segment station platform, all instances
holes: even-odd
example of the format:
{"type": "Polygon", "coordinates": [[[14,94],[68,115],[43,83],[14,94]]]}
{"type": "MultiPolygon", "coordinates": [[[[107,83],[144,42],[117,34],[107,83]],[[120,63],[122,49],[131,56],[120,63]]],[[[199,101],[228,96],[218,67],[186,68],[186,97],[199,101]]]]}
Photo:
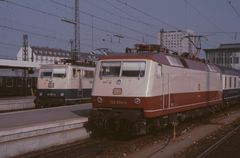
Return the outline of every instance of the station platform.
{"type": "Polygon", "coordinates": [[[79,140],[84,139],[89,137],[89,136],[84,127],[83,127],[91,108],[91,104],[80,104],[76,105],[51,108],[24,111],[4,113],[0,114],[0,157],[3,158],[11,157],[25,153],[46,148],[53,146],[58,145],[69,143],[79,140]]]}
{"type": "Polygon", "coordinates": [[[14,97],[0,98],[0,112],[11,111],[15,110],[19,110],[30,109],[35,108],[35,106],[34,102],[35,96],[28,96],[24,97],[14,97]]]}

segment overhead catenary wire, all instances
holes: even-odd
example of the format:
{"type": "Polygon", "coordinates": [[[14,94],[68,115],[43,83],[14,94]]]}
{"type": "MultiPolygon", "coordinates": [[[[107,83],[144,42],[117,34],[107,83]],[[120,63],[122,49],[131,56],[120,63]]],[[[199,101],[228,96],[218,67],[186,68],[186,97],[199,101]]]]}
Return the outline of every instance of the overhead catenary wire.
{"type": "MultiPolygon", "coordinates": [[[[39,33],[34,32],[22,29],[17,28],[15,27],[4,25],[0,25],[0,28],[5,29],[6,29],[18,32],[26,33],[41,37],[49,39],[49,38],[52,39],[60,41],[69,42],[69,40],[67,39],[62,38],[58,37],[45,34],[39,33]]],[[[81,44],[89,47],[90,45],[82,43],[81,44]]]]}
{"type": "Polygon", "coordinates": [[[202,17],[215,28],[216,28],[221,31],[218,32],[224,32],[222,28],[220,28],[217,24],[213,23],[213,20],[211,20],[206,16],[195,6],[190,2],[188,0],[184,0],[186,4],[187,4],[193,9],[202,17]]]}
{"type": "Polygon", "coordinates": [[[58,18],[62,19],[61,18],[63,17],[49,12],[48,12],[38,9],[34,8],[24,5],[23,5],[19,3],[14,2],[9,0],[4,0],[2,1],[16,6],[31,10],[35,12],[37,12],[50,16],[58,18]]]}
{"type": "MultiPolygon", "coordinates": [[[[127,20],[131,22],[134,22],[140,24],[146,25],[150,27],[156,27],[154,28],[158,27],[162,27],[160,25],[156,25],[149,23],[145,23],[147,22],[142,21],[139,19],[135,17],[130,14],[126,15],[128,16],[122,16],[121,14],[121,16],[113,12],[112,12],[105,8],[101,7],[100,6],[95,4],[90,1],[85,1],[88,3],[95,6],[97,8],[98,8],[103,11],[110,15],[117,16],[115,17],[121,18],[125,20],[127,20]]],[[[121,13],[125,14],[125,13],[121,11],[121,13]]],[[[117,10],[118,10],[117,8],[119,7],[114,8],[117,10]]]]}
{"type": "Polygon", "coordinates": [[[131,17],[131,20],[141,24],[146,25],[152,27],[162,27],[162,26],[149,23],[145,22],[138,18],[127,12],[115,5],[111,2],[107,0],[104,0],[106,4],[110,5],[111,7],[115,9],[129,17],[131,17]]]}
{"type": "MultiPolygon", "coordinates": [[[[11,1],[7,0],[3,1],[20,7],[27,9],[29,9],[33,11],[41,13],[47,15],[57,18],[62,19],[62,17],[58,15],[44,11],[39,11],[41,10],[37,9],[23,5],[17,5],[19,4],[14,2],[12,3],[11,1]]],[[[112,31],[105,29],[104,29],[94,26],[95,29],[105,32],[115,34],[117,34],[117,32],[112,31]]],[[[124,35],[125,38],[130,39],[136,41],[142,41],[140,40],[130,36],[124,35]]],[[[79,23],[88,27],[92,28],[92,26],[88,24],[81,22],[79,23]]],[[[34,34],[33,31],[32,33],[34,34]]],[[[27,30],[26,32],[28,32],[27,30]]],[[[37,32],[36,34],[38,34],[37,32]]],[[[47,34],[46,36],[48,36],[47,34]]]]}
{"type": "MultiPolygon", "coordinates": [[[[47,12],[48,11],[44,11],[37,9],[27,6],[14,2],[7,0],[5,0],[3,1],[17,6],[20,7],[31,10],[37,12],[50,16],[61,19],[63,18],[62,16],[47,12]]],[[[139,40],[132,37],[125,35],[123,36],[125,37],[132,40],[138,41],[138,42],[142,40],[139,40]]],[[[103,29],[99,28],[94,26],[94,28],[98,29],[96,30],[100,30],[103,31],[104,30],[104,32],[113,33],[113,31],[106,31],[106,29],[103,29]]],[[[92,26],[87,24],[85,24],[81,22],[79,23],[81,24],[92,28],[92,26]]],[[[103,20],[110,22],[110,21],[107,20],[103,18],[95,16],[95,17],[100,18],[103,20]]],[[[135,30],[135,32],[140,33],[144,34],[142,32],[135,30]]],[[[113,23],[112,21],[112,24],[118,25],[120,24],[113,23]]],[[[114,32],[114,34],[119,34],[116,32],[114,32]]],[[[90,16],[92,16],[92,14],[88,14],[90,16]]],[[[135,29],[131,29],[132,31],[135,29]]],[[[84,12],[86,14],[88,13],[84,12]]],[[[130,29],[129,27],[128,29],[130,29]]]]}
{"type": "MultiPolygon", "coordinates": [[[[119,26],[120,24],[117,23],[109,20],[105,18],[98,16],[95,15],[87,12],[85,11],[80,10],[80,13],[84,14],[90,17],[93,17],[100,20],[116,26],[119,26]]],[[[145,34],[154,39],[158,39],[157,38],[156,36],[141,32],[141,31],[131,28],[125,25],[121,24],[121,26],[121,27],[126,29],[127,30],[137,33],[141,34],[145,34]]],[[[56,4],[70,9],[74,9],[73,7],[60,3],[61,2],[57,2],[54,0],[48,0],[48,1],[56,4]]]]}
{"type": "Polygon", "coordinates": [[[232,1],[230,0],[226,0],[226,1],[230,6],[235,13],[238,17],[239,18],[240,18],[240,14],[237,9],[236,9],[232,3],[232,1]]]}
{"type": "Polygon", "coordinates": [[[21,45],[11,43],[1,42],[0,42],[0,45],[8,46],[13,47],[17,47],[18,48],[23,46],[21,45]]]}
{"type": "MultiPolygon", "coordinates": [[[[29,24],[30,23],[25,23],[14,20],[14,21],[12,19],[11,22],[13,21],[14,23],[14,24],[21,25],[27,27],[29,27],[36,30],[36,29],[39,30],[43,31],[43,29],[46,33],[46,31],[52,33],[62,35],[66,37],[67,36],[71,37],[70,36],[72,35],[68,34],[64,33],[66,32],[56,32],[56,30],[51,29],[38,26],[29,24]]],[[[0,20],[5,20],[7,19],[0,18],[0,20]]]]}
{"type": "Polygon", "coordinates": [[[124,2],[120,0],[115,0],[117,3],[118,1],[118,3],[130,8],[131,9],[136,11],[148,17],[152,18],[152,19],[157,21],[160,22],[160,23],[175,29],[177,30],[181,30],[179,27],[175,26],[164,21],[159,18],[154,16],[139,9],[133,6],[126,2],[124,2]]]}

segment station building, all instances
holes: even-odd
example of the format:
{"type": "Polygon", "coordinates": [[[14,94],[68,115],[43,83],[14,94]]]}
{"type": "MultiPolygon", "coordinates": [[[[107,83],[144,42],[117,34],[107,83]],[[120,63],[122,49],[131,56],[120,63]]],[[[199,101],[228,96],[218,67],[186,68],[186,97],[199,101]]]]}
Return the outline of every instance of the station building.
{"type": "Polygon", "coordinates": [[[232,68],[240,70],[240,43],[234,43],[230,44],[220,44],[218,48],[205,49],[206,59],[211,63],[226,67],[232,68]]]}
{"type": "Polygon", "coordinates": [[[71,51],[60,49],[44,47],[30,46],[32,47],[27,47],[27,56],[25,60],[24,54],[24,50],[23,46],[22,49],[21,47],[17,54],[17,60],[24,61],[32,62],[42,64],[53,64],[61,60],[62,59],[70,59],[71,57],[71,51]]]}

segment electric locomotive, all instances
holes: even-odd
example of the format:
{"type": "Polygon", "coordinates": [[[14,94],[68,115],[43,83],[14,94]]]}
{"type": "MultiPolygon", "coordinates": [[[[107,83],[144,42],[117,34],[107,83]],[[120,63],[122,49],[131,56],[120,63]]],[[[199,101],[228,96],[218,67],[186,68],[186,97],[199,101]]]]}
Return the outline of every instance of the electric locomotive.
{"type": "MultiPolygon", "coordinates": [[[[141,54],[126,54],[111,56],[102,56],[97,63],[94,85],[93,84],[92,98],[93,108],[86,126],[93,134],[104,134],[108,133],[117,134],[138,135],[145,134],[150,130],[156,128],[161,127],[166,120],[171,122],[171,119],[178,118],[182,114],[201,109],[210,108],[214,108],[218,105],[221,105],[224,99],[222,72],[220,68],[214,65],[201,62],[201,61],[184,58],[179,56],[166,53],[145,53],[141,54]]],[[[231,85],[231,90],[236,89],[237,93],[233,93],[239,96],[240,92],[240,84],[239,79],[240,75],[239,71],[235,75],[231,85]]]]}
{"type": "Polygon", "coordinates": [[[37,90],[35,102],[36,107],[43,107],[58,106],[70,104],[79,103],[85,100],[90,100],[92,88],[94,74],[95,68],[93,65],[81,65],[61,64],[53,64],[49,65],[42,65],[40,69],[39,74],[37,86],[37,90]]]}

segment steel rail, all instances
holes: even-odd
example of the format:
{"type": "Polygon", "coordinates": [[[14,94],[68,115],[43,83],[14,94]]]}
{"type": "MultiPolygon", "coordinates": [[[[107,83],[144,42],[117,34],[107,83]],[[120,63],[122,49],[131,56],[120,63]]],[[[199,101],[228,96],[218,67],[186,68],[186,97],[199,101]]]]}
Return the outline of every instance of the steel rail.
{"type": "Polygon", "coordinates": [[[210,154],[212,152],[218,147],[225,142],[232,136],[233,136],[235,132],[239,129],[240,129],[240,125],[238,126],[229,132],[222,138],[214,144],[208,148],[195,158],[203,158],[210,154]]]}

